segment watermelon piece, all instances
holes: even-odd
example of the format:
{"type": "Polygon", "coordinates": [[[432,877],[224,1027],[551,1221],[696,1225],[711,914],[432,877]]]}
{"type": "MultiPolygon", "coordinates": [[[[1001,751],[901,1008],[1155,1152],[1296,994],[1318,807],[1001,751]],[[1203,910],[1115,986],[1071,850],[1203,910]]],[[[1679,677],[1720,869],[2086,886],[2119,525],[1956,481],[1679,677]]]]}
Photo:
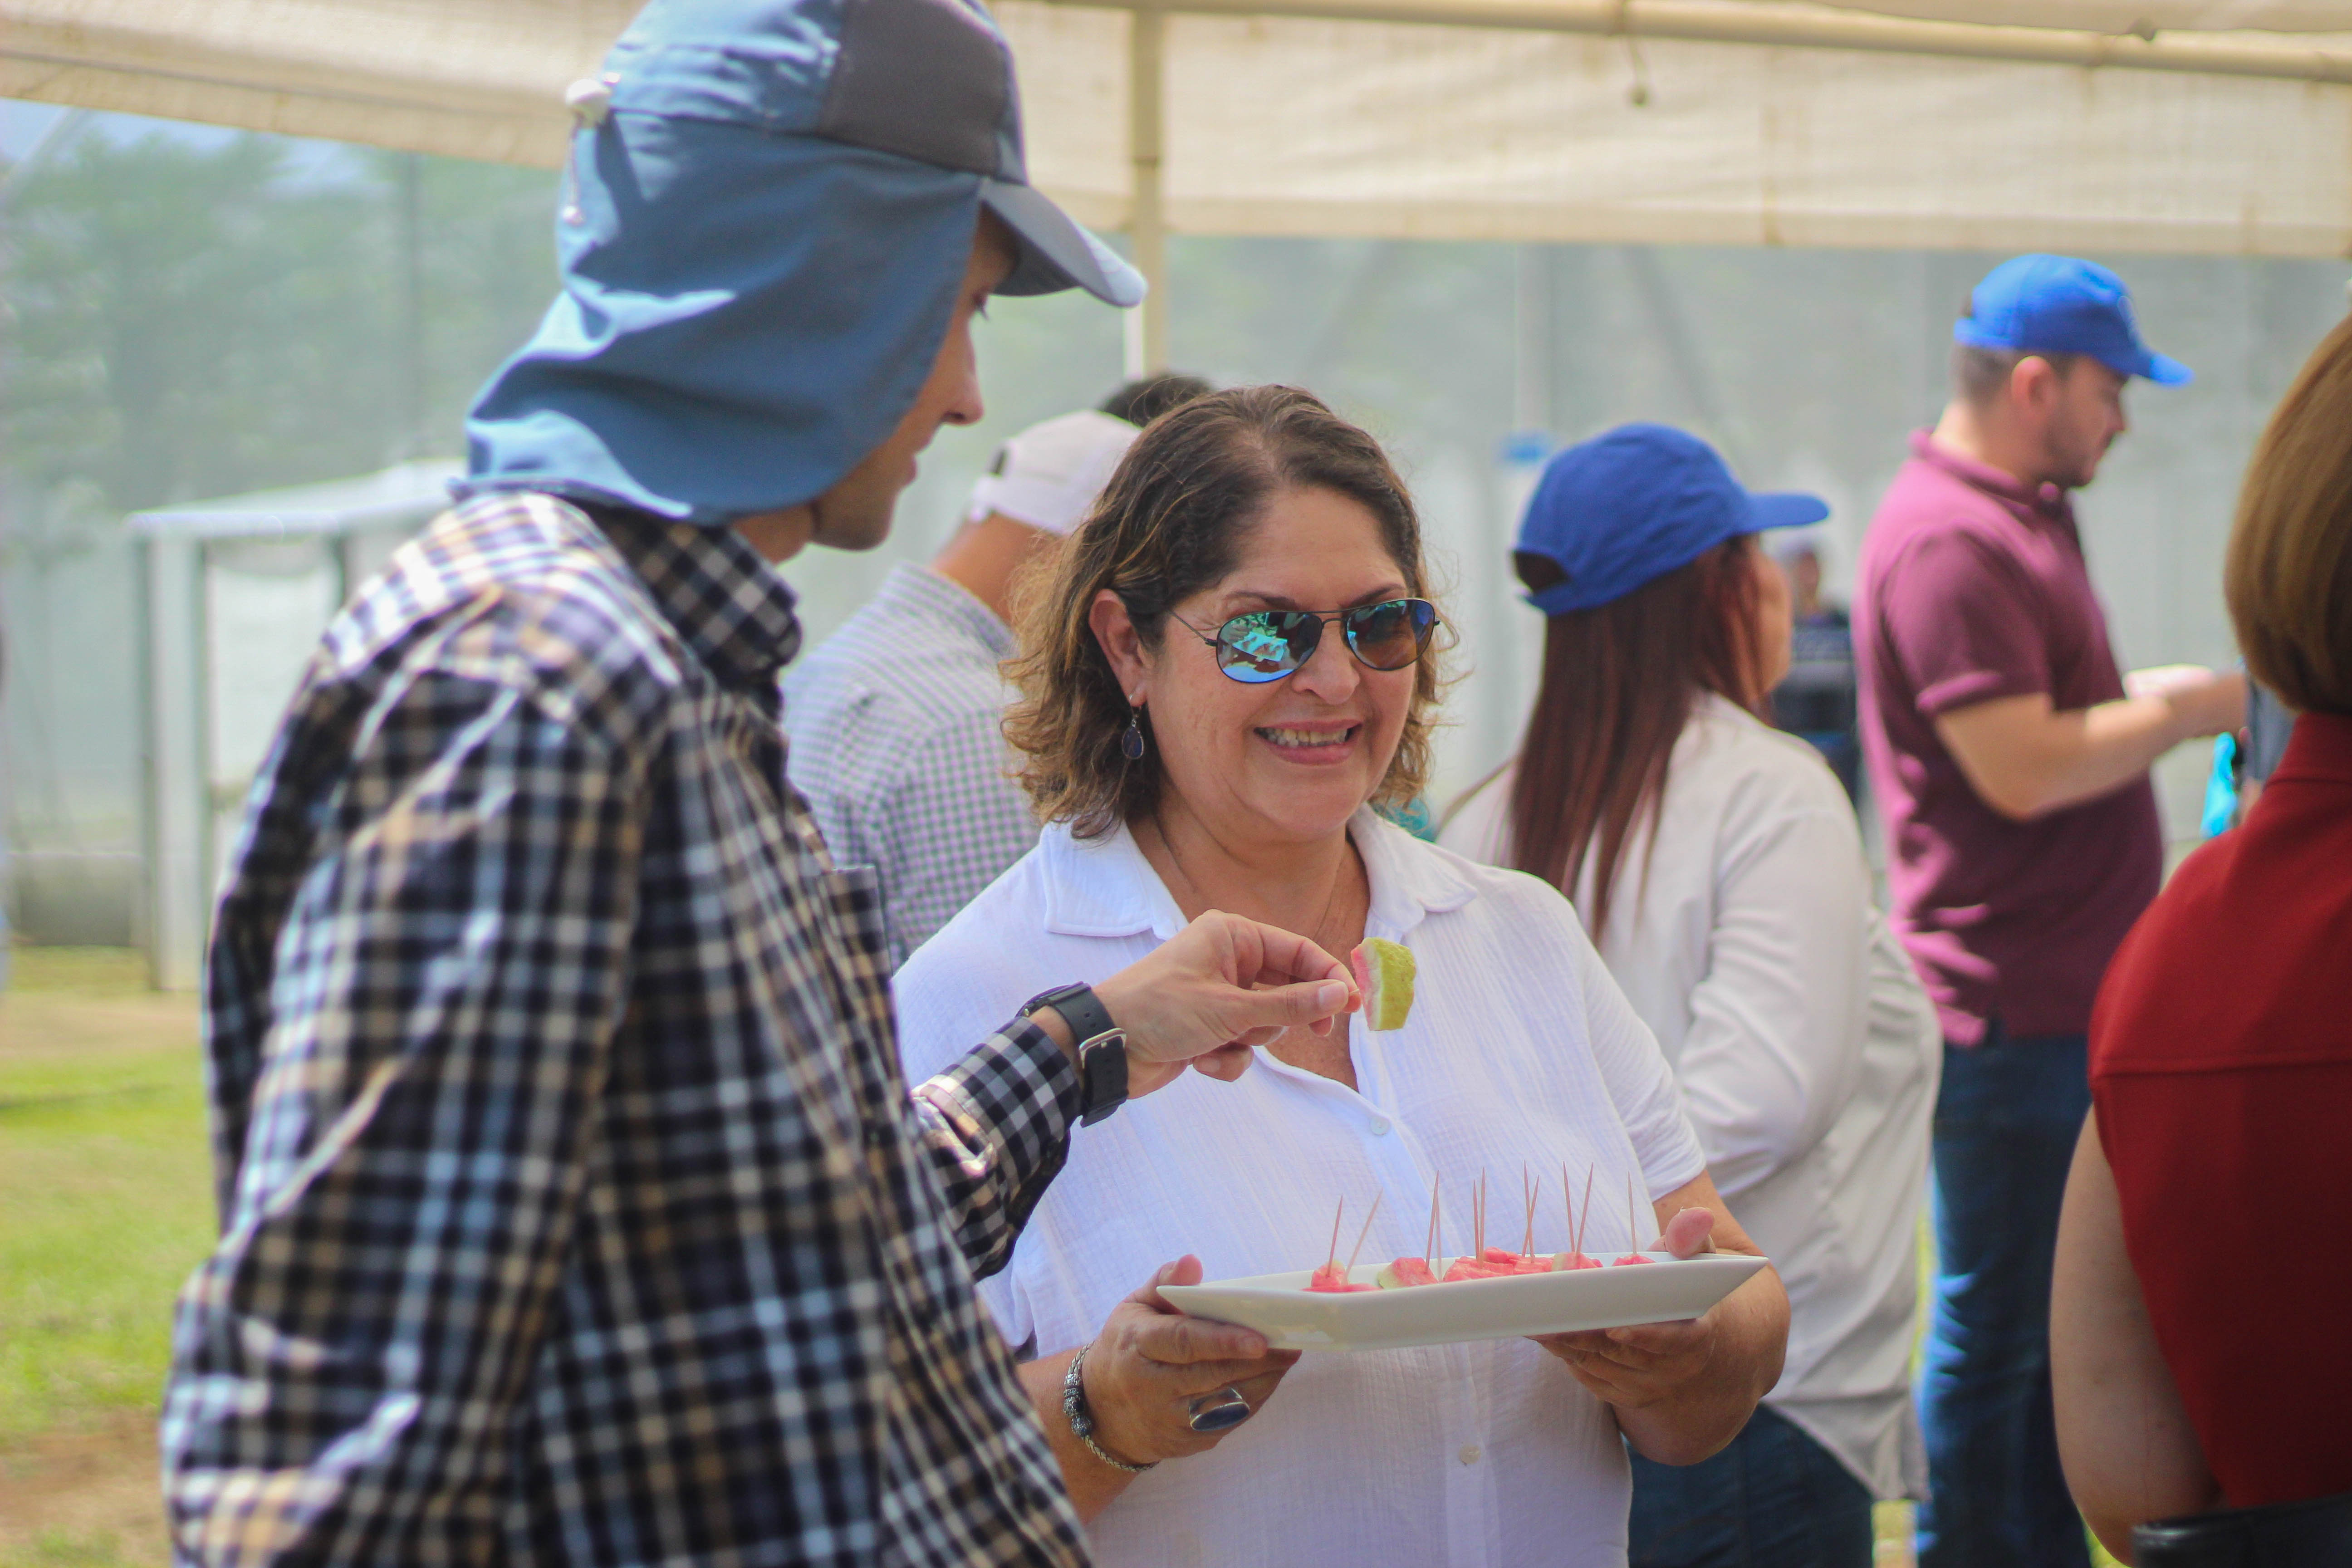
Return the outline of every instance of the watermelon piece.
{"type": "Polygon", "coordinates": [[[1551,1266],[1549,1258],[1532,1253],[1523,1254],[1498,1247],[1487,1247],[1482,1256],[1482,1261],[1495,1265],[1506,1272],[1513,1274],[1534,1274],[1551,1272],[1551,1266]]]}
{"type": "Polygon", "coordinates": [[[1611,1267],[1649,1264],[1654,1260],[1637,1253],[1631,1253],[1612,1260],[1611,1267]]]}
{"type": "Polygon", "coordinates": [[[1376,937],[1368,939],[1350,952],[1349,962],[1361,998],[1366,1028],[1385,1031],[1402,1027],[1413,1004],[1416,966],[1412,952],[1402,944],[1376,937]]]}
{"type": "Polygon", "coordinates": [[[1556,1254],[1549,1264],[1552,1271],[1568,1271],[1579,1269],[1598,1268],[1604,1267],[1601,1260],[1577,1250],[1556,1254]]]}
{"type": "Polygon", "coordinates": [[[1426,1259],[1419,1257],[1398,1258],[1381,1269],[1378,1277],[1378,1289],[1397,1289],[1428,1285],[1438,1282],[1426,1259]]]}
{"type": "Polygon", "coordinates": [[[1347,1293],[1367,1291],[1376,1289],[1377,1286],[1353,1283],[1349,1280],[1346,1270],[1335,1264],[1327,1264],[1315,1271],[1307,1289],[1313,1293],[1347,1293]]]}
{"type": "Polygon", "coordinates": [[[1466,1257],[1455,1259],[1441,1279],[1441,1282],[1454,1282],[1465,1280],[1507,1277],[1516,1271],[1509,1268],[1466,1257]]]}

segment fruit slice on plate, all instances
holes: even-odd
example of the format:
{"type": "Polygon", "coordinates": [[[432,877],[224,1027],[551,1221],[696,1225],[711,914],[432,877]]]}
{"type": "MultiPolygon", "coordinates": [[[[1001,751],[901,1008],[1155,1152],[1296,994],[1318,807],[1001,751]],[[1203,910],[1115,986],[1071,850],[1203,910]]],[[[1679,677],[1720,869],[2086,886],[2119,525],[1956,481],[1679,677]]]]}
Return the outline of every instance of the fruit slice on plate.
{"type": "Polygon", "coordinates": [[[1383,1031],[1402,1027],[1414,1000],[1415,962],[1412,952],[1402,944],[1376,937],[1369,938],[1350,953],[1350,964],[1363,1000],[1363,1013],[1367,1028],[1383,1031]]]}
{"type": "Polygon", "coordinates": [[[1482,1255],[1482,1261],[1497,1267],[1507,1273],[1518,1274],[1539,1274],[1552,1271],[1549,1257],[1532,1253],[1519,1253],[1498,1247],[1487,1247],[1482,1255]]]}
{"type": "Polygon", "coordinates": [[[1377,1279],[1378,1288],[1385,1289],[1430,1285],[1437,1282],[1426,1259],[1419,1257],[1405,1257],[1398,1258],[1381,1269],[1377,1279]]]}
{"type": "Polygon", "coordinates": [[[1349,1293],[1374,1290],[1378,1286],[1350,1282],[1346,1269],[1336,1264],[1328,1264],[1315,1270],[1307,1289],[1316,1293],[1349,1293]]]}

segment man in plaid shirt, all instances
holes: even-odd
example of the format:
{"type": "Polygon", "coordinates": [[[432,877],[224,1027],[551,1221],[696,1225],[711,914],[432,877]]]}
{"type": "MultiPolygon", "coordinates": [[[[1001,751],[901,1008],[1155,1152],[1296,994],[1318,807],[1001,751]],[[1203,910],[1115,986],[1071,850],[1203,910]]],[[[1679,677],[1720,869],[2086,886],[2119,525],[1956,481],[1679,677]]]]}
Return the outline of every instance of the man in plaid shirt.
{"type": "MultiPolygon", "coordinates": [[[[987,294],[1079,287],[1131,304],[1138,280],[1024,184],[1009,59],[992,25],[957,0],[657,0],[572,100],[580,114],[560,237],[565,289],[536,339],[495,378],[474,411],[472,499],[403,550],[329,628],[261,772],[215,924],[206,1010],[224,1237],[182,1296],[163,1429],[167,1500],[179,1560],[205,1563],[1079,1563],[1084,1554],[1052,1458],[975,1296],[1061,1163],[1071,1127],[1194,1066],[1230,1078],[1283,1026],[1321,1027],[1351,1000],[1342,968],[1299,938],[1214,914],[1113,980],[1055,992],[910,1095],[900,1079],[871,880],[835,868],[785,774],[775,679],[799,642],[792,595],[770,567],[808,542],[870,548],[933,430],[979,417],[968,319],[987,294]]],[[[1261,1354],[1246,1331],[1186,1322],[1203,1358],[1261,1354]]]]}

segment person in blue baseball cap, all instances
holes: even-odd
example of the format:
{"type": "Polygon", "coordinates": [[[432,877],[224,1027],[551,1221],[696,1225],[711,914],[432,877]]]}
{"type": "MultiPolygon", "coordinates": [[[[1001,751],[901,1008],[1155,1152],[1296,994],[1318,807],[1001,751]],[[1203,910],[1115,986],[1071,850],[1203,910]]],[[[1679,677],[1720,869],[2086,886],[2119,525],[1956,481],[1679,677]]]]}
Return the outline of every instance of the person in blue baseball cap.
{"type": "Polygon", "coordinates": [[[1822,521],[1829,509],[1814,496],[1748,492],[1704,441],[1660,425],[1629,425],[1554,455],[1529,500],[1517,542],[1516,570],[1547,619],[1541,680],[1517,754],[1450,814],[1440,844],[1549,880],[1573,899],[1611,973],[1668,1058],[1716,1177],[1786,1287],[1790,1319],[1783,1373],[1731,1445],[1696,1464],[1667,1467],[1633,1453],[1628,1562],[1637,1568],[1734,1562],[1797,1568],[1865,1568],[1874,1560],[1873,1500],[1918,1496],[1924,1480],[1908,1371],[1937,1038],[1932,1008],[1874,902],[1871,870],[1845,791],[1818,751],[1768,723],[1769,695],[1791,664],[1792,602],[1784,573],[1759,544],[1764,531],[1822,521]]]}
{"type": "Polygon", "coordinates": [[[2113,953],[2158,889],[2164,851],[2149,765],[2179,742],[2236,728],[2243,710],[2243,677],[2188,665],[2123,673],[2088,570],[2069,494],[2092,481],[2126,422],[2122,397],[2132,378],[2180,386],[2190,372],[2142,342],[2125,284],[2105,267],[2064,257],[2030,254],[2000,263],[1979,281],[1953,329],[1952,395],[1933,430],[1918,431],[1864,540],[1853,621],[1864,762],[1884,822],[1895,925],[1938,1010],[1945,1044],[1934,1142],[1939,1275],[1919,1387],[1932,1489],[1917,1517],[1921,1568],[2087,1562],[2082,1531],[2057,1463],[2047,1361],[2048,1292],[2062,1191],[2088,1101],[2086,1037],[2095,996],[2113,953]]]}
{"type": "MultiPolygon", "coordinates": [[[[1026,183],[1012,58],[993,23],[965,0],[655,0],[569,100],[579,116],[557,228],[562,290],[532,342],[496,374],[473,409],[467,499],[395,554],[325,632],[255,787],[212,930],[205,1023],[223,1234],[181,1298],[162,1435],[174,1560],[186,1563],[1067,1564],[1086,1559],[1056,1460],[973,1283],[998,1268],[1065,1155],[1071,1131],[1195,1066],[1229,1079],[1286,1026],[1325,1032],[1356,997],[1344,965],[1289,932],[1208,913],[1131,967],[971,1026],[979,1045],[910,1093],[898,1067],[884,932],[870,868],[836,867],[787,771],[776,689],[800,642],[793,594],[772,567],[809,542],[871,547],[934,431],[981,417],[970,319],[989,294],[1077,287],[1128,305],[1140,281],[1026,183]]],[[[1141,1331],[1162,1360],[1244,1367],[1268,1353],[1257,1333],[1171,1316],[1141,1331]]]]}
{"type": "Polygon", "coordinates": [[[2107,449],[2128,427],[2123,405],[2125,384],[2135,376],[2168,387],[2191,381],[2189,367],[2147,348],[2140,339],[2127,289],[2115,272],[2088,260],[2030,254],[2000,264],[1977,285],[1953,330],[1956,392],[1934,434],[1938,444],[1981,459],[2029,485],[2070,489],[2090,485],[2107,449]]]}

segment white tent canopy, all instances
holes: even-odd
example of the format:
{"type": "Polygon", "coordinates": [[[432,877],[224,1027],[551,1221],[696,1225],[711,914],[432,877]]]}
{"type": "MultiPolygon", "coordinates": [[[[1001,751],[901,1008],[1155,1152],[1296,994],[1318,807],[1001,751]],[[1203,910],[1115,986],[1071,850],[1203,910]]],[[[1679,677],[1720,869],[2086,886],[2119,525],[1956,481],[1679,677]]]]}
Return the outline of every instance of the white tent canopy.
{"type": "MultiPolygon", "coordinates": [[[[1179,0],[1162,11],[1003,0],[999,12],[1019,55],[1038,180],[1106,227],[1129,222],[1139,165],[1130,66],[1160,58],[1164,220],[1173,231],[1937,247],[2035,246],[2310,256],[2352,253],[2352,5],[2335,0],[1893,0],[1841,7],[1750,0],[1179,0]]],[[[549,166],[562,157],[563,86],[589,71],[635,8],[635,0],[0,0],[0,91],[11,96],[549,166]]]]}
{"type": "MultiPolygon", "coordinates": [[[[2352,255],[2352,0],[1881,0],[1844,6],[1755,0],[1002,0],[998,11],[1021,64],[1034,178],[1095,226],[1129,230],[1139,266],[1158,278],[1166,232],[1577,241],[2116,250],[2311,257],[2352,255]]],[[[552,167],[563,157],[563,88],[592,71],[637,0],[0,0],[0,95],[552,167]]],[[[1141,311],[1136,358],[1163,362],[1165,294],[1141,311]]]]}

